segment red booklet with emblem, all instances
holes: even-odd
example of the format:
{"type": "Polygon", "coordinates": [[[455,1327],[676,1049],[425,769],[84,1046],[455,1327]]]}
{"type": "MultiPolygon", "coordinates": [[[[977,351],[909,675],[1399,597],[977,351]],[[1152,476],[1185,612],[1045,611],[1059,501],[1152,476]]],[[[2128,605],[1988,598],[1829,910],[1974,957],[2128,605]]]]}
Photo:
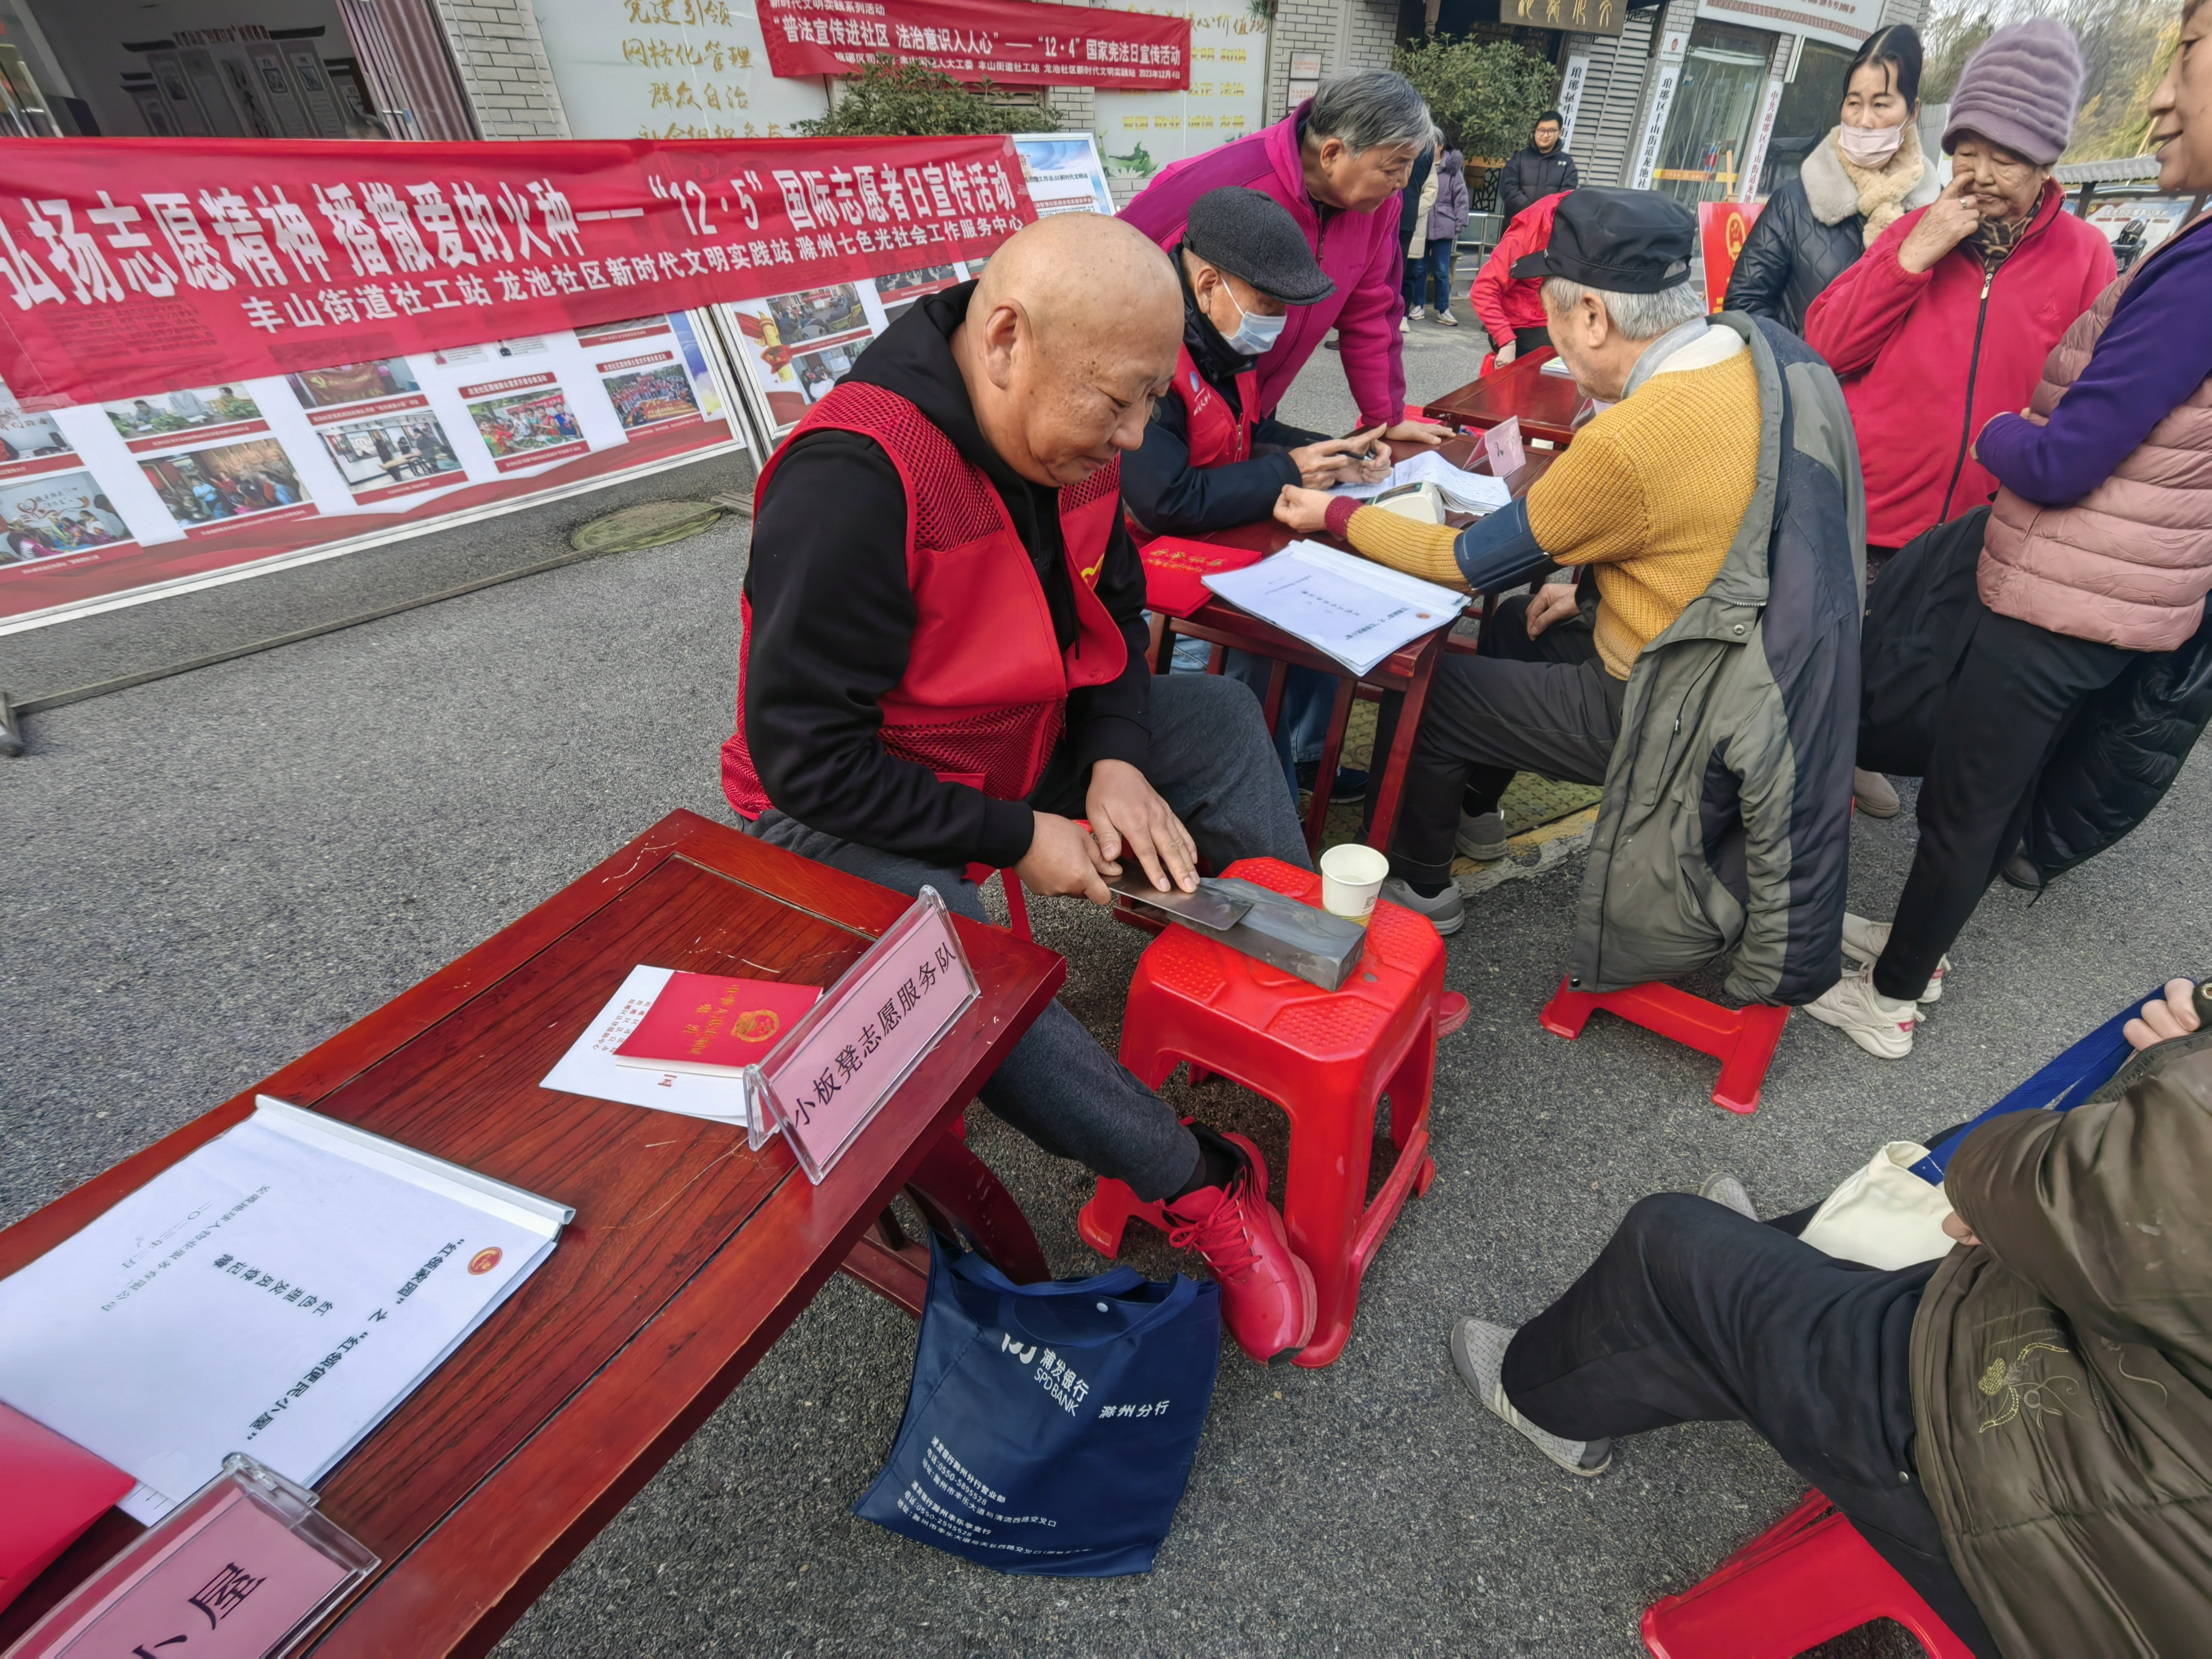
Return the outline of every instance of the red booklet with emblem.
{"type": "Polygon", "coordinates": [[[1147,608],[1184,617],[1200,607],[1211,596],[1202,580],[1207,574],[1245,568],[1265,556],[1260,550],[1222,545],[1177,537],[1163,537],[1145,545],[1139,552],[1146,573],[1147,608]]]}
{"type": "Polygon", "coordinates": [[[617,1064],[646,1069],[728,1077],[763,1060],[823,994],[821,988],[679,971],[673,973],[649,1009],[611,1056],[617,1064]]]}

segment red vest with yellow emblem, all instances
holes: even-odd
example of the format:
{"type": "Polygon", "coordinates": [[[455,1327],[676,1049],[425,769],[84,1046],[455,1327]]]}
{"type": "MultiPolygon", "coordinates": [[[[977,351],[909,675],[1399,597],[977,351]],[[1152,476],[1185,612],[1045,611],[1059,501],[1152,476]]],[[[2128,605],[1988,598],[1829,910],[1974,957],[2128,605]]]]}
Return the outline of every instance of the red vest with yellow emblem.
{"type": "MultiPolygon", "coordinates": [[[[908,507],[905,562],[917,616],[905,673],[881,700],[880,741],[890,754],[925,765],[943,781],[972,786],[999,799],[1023,799],[1036,784],[1064,726],[1068,693],[1117,678],[1128,662],[1126,639],[1095,592],[1114,525],[1119,496],[1118,460],[1059,492],[1059,513],[1079,621],[1078,638],[1063,653],[1032,562],[991,481],[908,400],[872,384],[842,383],[814,404],[763,469],[756,487],[757,504],[772,487],[781,459],[800,436],[815,430],[851,431],[879,445],[900,474],[908,507]]],[[[744,724],[744,659],[750,648],[750,600],[744,601],[737,729],[723,747],[723,787],[735,811],[750,820],[770,805],[748,750],[744,724]]]]}
{"type": "Polygon", "coordinates": [[[1188,445],[1190,465],[1207,469],[1250,459],[1257,398],[1257,368],[1245,370],[1235,377],[1241,410],[1232,412],[1227,402],[1200,374],[1186,345],[1180,349],[1174,389],[1187,410],[1188,445]]]}

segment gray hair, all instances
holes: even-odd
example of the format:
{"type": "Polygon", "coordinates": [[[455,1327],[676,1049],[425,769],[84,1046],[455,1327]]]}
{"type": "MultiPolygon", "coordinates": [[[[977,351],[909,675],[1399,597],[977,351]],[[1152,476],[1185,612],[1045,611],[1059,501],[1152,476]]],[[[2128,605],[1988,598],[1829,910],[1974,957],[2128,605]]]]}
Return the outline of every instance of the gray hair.
{"type": "Polygon", "coordinates": [[[1340,75],[1322,82],[1312,100],[1307,131],[1316,141],[1336,137],[1354,155],[1378,146],[1428,148],[1436,127],[1422,95],[1406,77],[1390,70],[1376,70],[1340,75]]]}
{"type": "Polygon", "coordinates": [[[1540,295],[1547,308],[1560,313],[1572,309],[1586,294],[1599,298],[1613,326],[1631,343],[1654,339],[1706,313],[1705,296],[1696,283],[1686,281],[1653,294],[1624,294],[1589,288],[1559,276],[1545,277],[1540,295]]]}

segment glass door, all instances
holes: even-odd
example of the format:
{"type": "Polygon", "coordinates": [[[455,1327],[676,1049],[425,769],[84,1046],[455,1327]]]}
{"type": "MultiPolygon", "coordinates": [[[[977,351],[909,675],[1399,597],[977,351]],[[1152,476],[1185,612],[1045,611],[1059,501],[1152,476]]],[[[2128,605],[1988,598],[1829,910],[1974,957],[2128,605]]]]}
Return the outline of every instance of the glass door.
{"type": "Polygon", "coordinates": [[[1765,90],[1775,36],[1701,19],[1695,24],[1653,175],[1653,186],[1687,203],[1724,200],[1736,194],[1739,158],[1745,155],[1751,126],[1765,90]]]}

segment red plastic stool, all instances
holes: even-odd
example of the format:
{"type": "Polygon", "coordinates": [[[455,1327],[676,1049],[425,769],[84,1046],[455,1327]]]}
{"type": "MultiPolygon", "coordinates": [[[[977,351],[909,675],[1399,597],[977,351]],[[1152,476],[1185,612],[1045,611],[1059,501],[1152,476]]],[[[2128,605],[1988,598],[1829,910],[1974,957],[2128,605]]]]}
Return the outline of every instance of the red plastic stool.
{"type": "Polygon", "coordinates": [[[1539,1020],[1546,1030],[1571,1041],[1579,1036],[1591,1012],[1601,1009],[1723,1060],[1722,1069],[1711,1097],[1716,1104],[1739,1114],[1752,1114],[1759,1103],[1763,1082],[1790,1012],[1789,1007],[1753,1005],[1730,1011],[1662,982],[1650,982],[1616,992],[1596,994],[1571,991],[1563,978],[1560,988],[1541,1012],[1539,1020]]]}
{"type": "Polygon", "coordinates": [[[1657,1659],[1790,1659],[1845,1632],[1886,1616],[1906,1626],[1932,1659],[1973,1659],[1970,1650],[1822,1496],[1816,1492],[1777,1525],[1735,1553],[1701,1583],[1680,1595],[1663,1597],[1646,1610],[1640,1623],[1644,1646],[1657,1659]]]}
{"type": "MultiPolygon", "coordinates": [[[[1288,1170],[1277,1175],[1269,1197],[1282,1206],[1291,1248],[1313,1273],[1319,1302],[1314,1335],[1294,1363],[1321,1367],[1338,1358],[1350,1331],[1363,1273],[1410,1193],[1425,1194],[1436,1175],[1427,1148],[1444,947],[1431,924],[1414,913],[1382,902],[1372,915],[1362,961],[1344,988],[1334,994],[1177,926],[1147,946],[1131,983],[1120,1058],[1146,1086],[1157,1088],[1180,1061],[1228,1078],[1279,1104],[1291,1123],[1288,1170]],[[1365,1200],[1376,1112],[1387,1092],[1397,1164],[1370,1205],[1365,1200]]],[[[1164,1206],[1142,1201],[1122,1182],[1103,1179],[1078,1218],[1081,1237],[1105,1256],[1116,1256],[1127,1222],[1139,1218],[1165,1231],[1164,1206]]],[[[1225,872],[1318,906],[1321,878],[1272,859],[1245,859],[1225,872]]]]}

